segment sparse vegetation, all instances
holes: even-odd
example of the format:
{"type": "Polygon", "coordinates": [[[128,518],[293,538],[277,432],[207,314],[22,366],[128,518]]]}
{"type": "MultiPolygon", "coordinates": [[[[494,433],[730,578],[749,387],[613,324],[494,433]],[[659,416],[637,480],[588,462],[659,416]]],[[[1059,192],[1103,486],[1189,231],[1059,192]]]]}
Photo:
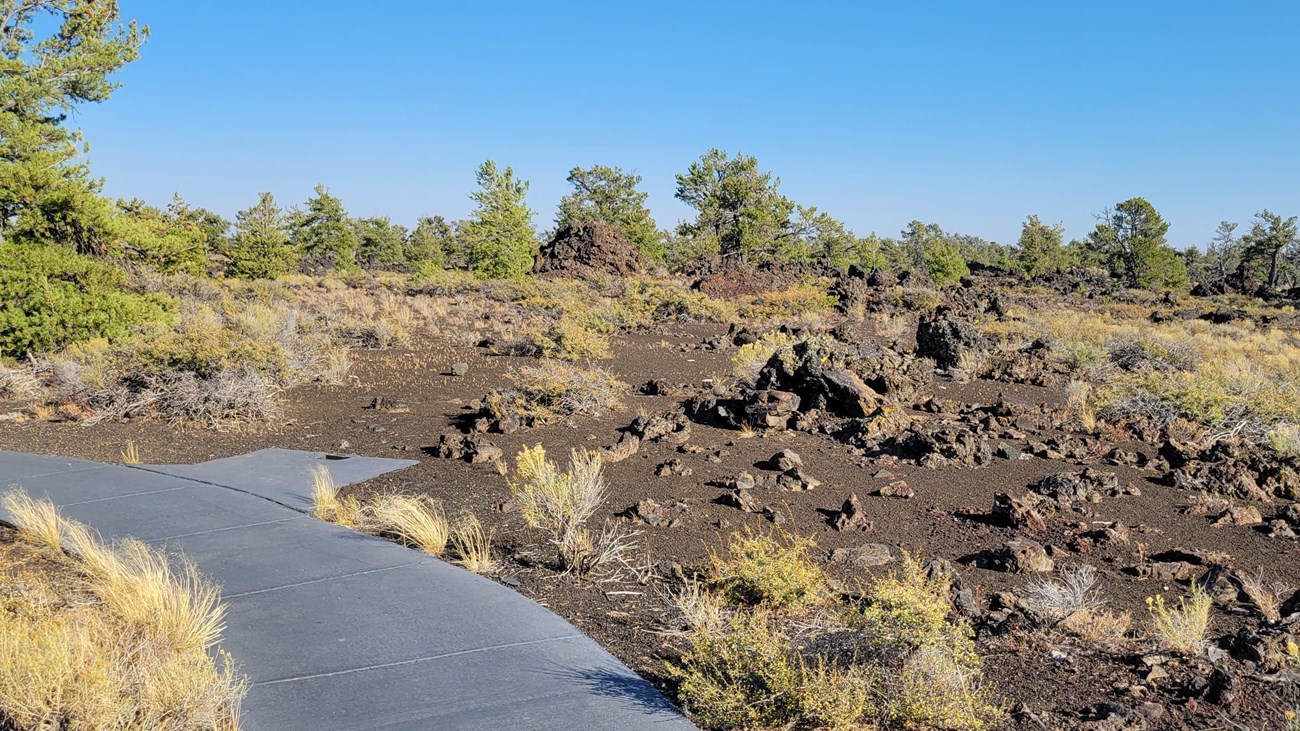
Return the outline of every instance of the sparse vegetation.
{"type": "Polygon", "coordinates": [[[37,515],[38,524],[19,528],[19,540],[50,529],[51,515],[69,555],[55,549],[45,537],[40,546],[0,545],[3,564],[18,558],[14,566],[0,565],[0,585],[7,599],[0,620],[0,714],[15,731],[62,728],[186,731],[235,731],[244,685],[228,657],[214,649],[220,637],[224,610],[215,587],[185,560],[174,570],[172,559],[146,544],[128,539],[112,547],[102,543],[84,526],[59,518],[52,504],[17,493],[6,496],[6,505],[20,525],[37,515]],[[35,573],[17,573],[18,564],[45,565],[35,573]],[[26,505],[33,510],[12,512],[13,505],[26,505]]]}
{"type": "Polygon", "coordinates": [[[587,367],[572,365],[559,361],[544,361],[541,365],[520,367],[507,373],[514,387],[494,391],[485,397],[486,408],[496,417],[518,416],[545,421],[558,417],[599,413],[619,403],[619,394],[627,389],[627,385],[617,380],[607,371],[598,367],[587,367]]]}
{"type": "Polygon", "coordinates": [[[523,449],[516,457],[515,475],[510,483],[511,491],[526,521],[532,526],[546,530],[557,549],[562,569],[580,576],[586,576],[601,568],[621,561],[624,555],[632,549],[632,535],[616,524],[608,523],[597,533],[588,524],[605,500],[605,490],[601,459],[598,454],[582,450],[573,450],[568,471],[561,472],[554,462],[547,460],[544,448],[539,444],[523,449]]]}
{"type": "Polygon", "coordinates": [[[1209,624],[1212,599],[1200,585],[1193,583],[1187,595],[1179,598],[1177,606],[1167,605],[1163,597],[1159,595],[1147,599],[1148,609],[1156,637],[1164,648],[1189,655],[1199,654],[1205,647],[1205,637],[1209,624]]]}
{"type": "MultiPolygon", "coordinates": [[[[714,600],[697,585],[678,595],[677,604],[689,626],[682,657],[669,668],[679,684],[679,698],[692,717],[705,728],[859,727],[984,729],[1001,715],[979,688],[980,666],[967,626],[949,621],[948,579],[929,574],[910,556],[899,573],[873,581],[866,590],[866,606],[831,606],[809,620],[797,620],[773,608],[795,604],[747,601],[736,611],[723,611],[724,593],[714,600]]],[[[731,537],[731,554],[750,564],[754,554],[772,555],[787,551],[781,565],[803,560],[772,540],[741,533],[731,537]]],[[[775,587],[764,596],[789,596],[790,580],[765,581],[775,587]]],[[[716,586],[722,593],[730,589],[726,581],[716,586]]],[[[794,597],[810,597],[808,591],[795,591],[794,597]]]]}
{"type": "Polygon", "coordinates": [[[329,470],[323,466],[317,465],[312,470],[312,485],[311,496],[313,508],[312,514],[319,519],[348,527],[356,528],[363,525],[365,517],[361,503],[354,496],[342,496],[329,470]]]}

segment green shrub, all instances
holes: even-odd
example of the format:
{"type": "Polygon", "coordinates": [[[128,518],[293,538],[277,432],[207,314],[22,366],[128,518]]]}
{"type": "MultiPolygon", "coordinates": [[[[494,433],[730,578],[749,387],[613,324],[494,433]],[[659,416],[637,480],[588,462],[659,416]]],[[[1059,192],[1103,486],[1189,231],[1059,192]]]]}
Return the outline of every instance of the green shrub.
{"type": "Polygon", "coordinates": [[[826,594],[827,576],[808,556],[814,545],[812,538],[798,538],[787,534],[767,535],[746,529],[729,537],[726,554],[712,556],[712,571],[715,584],[730,603],[742,606],[761,606],[777,609],[803,606],[819,602],[826,594]]]}
{"type": "Polygon", "coordinates": [[[114,266],[55,246],[23,246],[0,243],[0,355],[17,358],[33,353],[52,351],[70,344],[100,337],[122,339],[143,323],[170,319],[174,304],[166,296],[139,294],[126,290],[126,272],[114,266]]]}
{"type": "Polygon", "coordinates": [[[958,283],[961,279],[969,274],[969,269],[959,248],[951,242],[945,239],[938,239],[927,246],[922,254],[922,259],[927,272],[934,283],[941,286],[958,283]]]}
{"type": "Polygon", "coordinates": [[[738,615],[717,631],[692,632],[689,647],[678,666],[670,666],[670,672],[679,682],[678,696],[684,708],[705,728],[787,728],[791,727],[850,728],[857,726],[871,711],[871,684],[866,674],[854,668],[844,668],[818,660],[807,661],[766,615],[738,615]]]}
{"type": "Polygon", "coordinates": [[[609,358],[612,354],[608,337],[596,330],[587,327],[574,316],[564,316],[544,330],[535,331],[528,335],[529,340],[536,346],[541,356],[569,361],[609,358]]]}
{"type": "MultiPolygon", "coordinates": [[[[762,606],[727,609],[721,604],[734,584],[714,584],[723,596],[687,590],[675,600],[689,628],[679,660],[667,664],[681,704],[699,726],[706,729],[750,729],[873,728],[979,730],[995,725],[1003,715],[981,686],[982,663],[975,651],[970,624],[952,617],[949,576],[930,570],[905,554],[902,571],[869,582],[861,602],[833,604],[820,611],[792,615],[762,606]]],[[[806,566],[806,561],[772,539],[749,533],[733,536],[731,562],[763,555],[765,566],[806,566]]],[[[758,572],[769,586],[771,570],[758,572]]]]}

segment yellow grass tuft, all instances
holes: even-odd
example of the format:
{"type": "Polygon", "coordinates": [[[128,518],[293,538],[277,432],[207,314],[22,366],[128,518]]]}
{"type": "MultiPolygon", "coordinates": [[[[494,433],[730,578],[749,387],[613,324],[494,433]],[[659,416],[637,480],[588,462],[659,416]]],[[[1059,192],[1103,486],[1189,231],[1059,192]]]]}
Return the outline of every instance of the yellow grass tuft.
{"type": "MultiPolygon", "coordinates": [[[[44,517],[73,557],[59,559],[84,574],[84,589],[100,601],[90,602],[71,597],[57,602],[16,602],[0,615],[0,714],[15,730],[56,729],[111,729],[123,731],[235,731],[238,727],[238,706],[245,688],[225,654],[209,655],[221,632],[223,611],[215,588],[186,560],[177,571],[164,553],[129,538],[115,547],[100,542],[86,526],[60,518],[52,504],[16,493],[6,497],[6,504],[22,503],[44,517]]],[[[31,542],[31,533],[19,532],[19,541],[31,542]]],[[[45,593],[59,591],[51,580],[45,593]]],[[[0,590],[6,576],[0,571],[0,590]]]]}
{"type": "Polygon", "coordinates": [[[140,464],[141,461],[137,446],[133,440],[128,440],[125,445],[121,453],[121,463],[131,465],[140,464]]]}
{"type": "Polygon", "coordinates": [[[1193,583],[1188,596],[1179,598],[1177,607],[1166,605],[1163,596],[1149,597],[1147,603],[1154,629],[1164,647],[1188,655],[1198,654],[1204,647],[1212,603],[1212,599],[1200,585],[1193,583]]]}
{"type": "Polygon", "coordinates": [[[485,530],[480,521],[471,514],[465,514],[453,530],[450,542],[457,555],[456,563],[473,572],[482,574],[491,572],[496,567],[491,548],[491,534],[485,530]]]}
{"type": "Polygon", "coordinates": [[[382,532],[391,533],[407,544],[415,547],[432,556],[440,556],[444,551],[451,536],[451,528],[447,519],[434,502],[427,498],[396,495],[387,495],[380,498],[366,509],[375,528],[382,532]]]}
{"type": "Polygon", "coordinates": [[[363,509],[359,501],[354,498],[341,498],[337,487],[329,470],[320,464],[312,468],[313,485],[312,489],[313,515],[319,519],[338,524],[347,527],[359,527],[364,521],[363,509]]]}
{"type": "Polygon", "coordinates": [[[3,496],[3,506],[10,514],[23,540],[57,551],[62,550],[62,534],[63,520],[54,504],[47,500],[36,501],[23,491],[12,491],[3,496]]]}

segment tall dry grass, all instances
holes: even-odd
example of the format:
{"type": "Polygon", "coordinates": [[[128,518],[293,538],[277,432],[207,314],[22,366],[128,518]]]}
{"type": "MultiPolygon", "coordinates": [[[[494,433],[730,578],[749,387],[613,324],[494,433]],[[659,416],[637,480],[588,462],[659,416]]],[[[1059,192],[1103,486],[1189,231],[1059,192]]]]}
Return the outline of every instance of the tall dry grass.
{"type": "MultiPolygon", "coordinates": [[[[238,727],[238,707],[246,686],[227,655],[213,651],[220,637],[225,609],[216,587],[183,558],[175,561],[160,551],[133,539],[107,545],[84,525],[61,518],[49,501],[35,501],[21,492],[6,496],[6,507],[21,506],[11,513],[19,525],[18,540],[44,553],[42,565],[81,576],[79,594],[60,601],[30,600],[27,592],[6,592],[12,599],[0,617],[0,718],[15,731],[70,729],[126,731],[235,731],[238,727]],[[58,536],[57,545],[51,545],[50,535],[58,536]]],[[[44,586],[40,595],[59,592],[53,577],[37,574],[19,580],[44,586]]],[[[0,589],[13,576],[0,571],[0,589]]]]}

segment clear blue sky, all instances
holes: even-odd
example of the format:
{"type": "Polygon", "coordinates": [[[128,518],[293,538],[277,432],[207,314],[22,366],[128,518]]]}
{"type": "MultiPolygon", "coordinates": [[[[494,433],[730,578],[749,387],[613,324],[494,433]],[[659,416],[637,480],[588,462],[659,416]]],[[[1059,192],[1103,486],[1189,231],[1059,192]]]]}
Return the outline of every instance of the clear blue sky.
{"type": "Polygon", "coordinates": [[[1083,237],[1098,210],[1133,195],[1145,196],[1171,221],[1170,242],[1180,246],[1206,242],[1220,218],[1244,222],[1259,208],[1300,214],[1300,4],[1292,2],[738,2],[340,2],[332,0],[120,0],[124,14],[152,25],[153,40],[120,78],[126,84],[110,102],[80,112],[95,172],[107,178],[107,193],[165,204],[173,191],[229,216],[268,189],[285,205],[303,201],[317,182],[327,183],[355,215],[387,215],[407,225],[422,215],[465,216],[476,166],[490,156],[528,178],[539,227],[549,227],[571,166],[605,163],[641,173],[659,225],[668,226],[689,214],[673,197],[675,175],[710,146],[751,154],[783,180],[783,193],[842,218],[860,234],[895,235],[912,218],[1000,241],[1014,241],[1026,213],[1067,224],[1066,237],[1083,237]]]}

